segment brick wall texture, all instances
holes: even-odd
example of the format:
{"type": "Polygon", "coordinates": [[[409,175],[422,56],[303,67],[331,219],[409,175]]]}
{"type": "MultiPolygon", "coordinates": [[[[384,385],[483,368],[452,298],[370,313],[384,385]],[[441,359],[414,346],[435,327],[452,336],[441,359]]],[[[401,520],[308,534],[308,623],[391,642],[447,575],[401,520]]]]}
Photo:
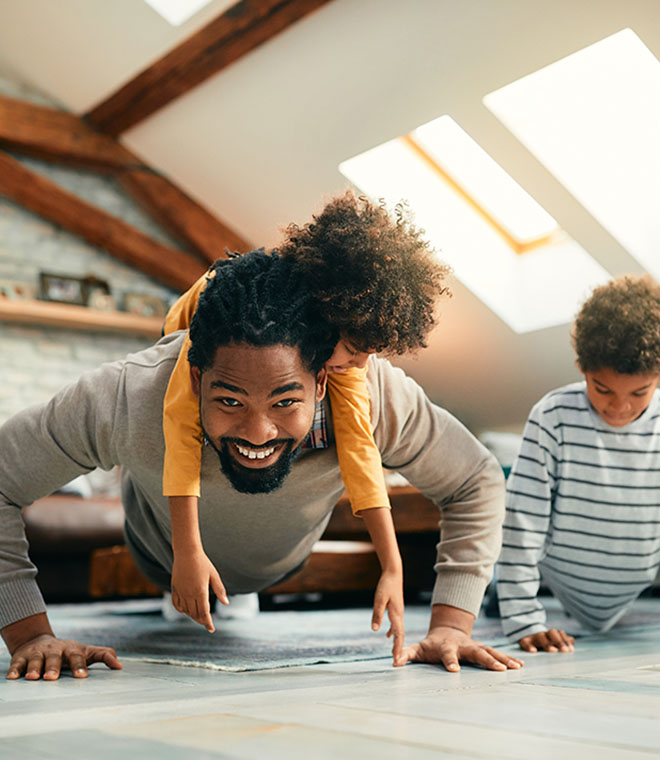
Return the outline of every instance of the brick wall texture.
{"type": "MultiPolygon", "coordinates": [[[[47,400],[64,385],[74,380],[82,373],[107,361],[112,361],[148,346],[149,340],[130,336],[50,327],[26,326],[0,321],[0,424],[20,409],[47,400]]],[[[80,277],[92,274],[108,282],[118,304],[126,292],[154,295],[170,303],[177,295],[148,277],[79,239],[0,197],[0,280],[14,280],[37,285],[40,271],[80,277]]],[[[42,162],[20,158],[25,164],[91,203],[126,221],[160,241],[175,245],[120,189],[113,181],[90,173],[69,170],[42,162]]],[[[49,105],[48,99],[6,79],[0,79],[0,93],[49,105]]]]}

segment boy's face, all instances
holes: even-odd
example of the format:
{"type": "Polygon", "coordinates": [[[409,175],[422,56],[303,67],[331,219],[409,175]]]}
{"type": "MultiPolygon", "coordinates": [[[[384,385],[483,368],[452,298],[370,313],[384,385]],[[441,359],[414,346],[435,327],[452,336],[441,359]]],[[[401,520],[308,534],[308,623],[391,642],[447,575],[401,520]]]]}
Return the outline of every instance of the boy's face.
{"type": "Polygon", "coordinates": [[[342,338],[337,344],[332,355],[327,361],[325,365],[328,372],[333,373],[340,373],[346,370],[354,367],[361,368],[365,367],[368,359],[372,352],[364,352],[356,350],[346,338],[342,338]]]}
{"type": "Polygon", "coordinates": [[[660,374],[622,374],[608,368],[590,372],[583,372],[587,385],[587,393],[589,400],[594,408],[605,422],[612,427],[624,427],[639,417],[648,406],[660,379],[660,374]]]}

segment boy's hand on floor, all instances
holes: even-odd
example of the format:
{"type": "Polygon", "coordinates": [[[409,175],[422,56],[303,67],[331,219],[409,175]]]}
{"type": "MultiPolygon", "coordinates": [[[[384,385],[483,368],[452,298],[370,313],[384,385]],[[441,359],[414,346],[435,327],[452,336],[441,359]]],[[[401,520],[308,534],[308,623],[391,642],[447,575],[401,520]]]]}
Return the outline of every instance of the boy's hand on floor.
{"type": "Polygon", "coordinates": [[[541,632],[524,637],[518,641],[520,647],[524,650],[531,653],[537,653],[539,650],[553,653],[559,652],[566,653],[575,651],[574,641],[574,637],[567,634],[564,630],[556,629],[551,629],[545,632],[541,632]]]}
{"type": "Polygon", "coordinates": [[[188,553],[182,557],[175,556],[173,565],[171,589],[173,606],[179,611],[202,625],[211,633],[215,632],[215,628],[211,614],[209,598],[209,585],[218,599],[222,604],[229,604],[226,591],[216,568],[207,556],[202,552],[197,553],[188,553]]]}
{"type": "Polygon", "coordinates": [[[404,646],[404,619],[403,580],[401,572],[392,572],[384,571],[381,576],[375,592],[374,607],[372,618],[372,630],[379,631],[386,609],[390,623],[390,627],[386,637],[393,638],[392,654],[395,667],[403,664],[401,660],[404,646]]]}

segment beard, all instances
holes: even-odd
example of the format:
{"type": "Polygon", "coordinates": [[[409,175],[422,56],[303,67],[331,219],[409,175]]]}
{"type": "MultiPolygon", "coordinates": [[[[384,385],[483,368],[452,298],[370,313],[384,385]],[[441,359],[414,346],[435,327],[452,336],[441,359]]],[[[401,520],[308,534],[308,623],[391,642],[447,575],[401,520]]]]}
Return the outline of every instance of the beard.
{"type": "Polygon", "coordinates": [[[230,438],[221,438],[219,447],[206,435],[206,439],[213,448],[218,456],[223,474],[227,477],[234,489],[241,493],[252,494],[262,494],[271,492],[281,487],[285,478],[289,475],[292,465],[300,453],[304,441],[294,448],[294,439],[276,439],[261,448],[265,448],[275,445],[283,445],[284,447],[275,463],[267,467],[259,469],[243,467],[230,452],[230,444],[235,443],[248,446],[252,445],[242,439],[230,438]]]}

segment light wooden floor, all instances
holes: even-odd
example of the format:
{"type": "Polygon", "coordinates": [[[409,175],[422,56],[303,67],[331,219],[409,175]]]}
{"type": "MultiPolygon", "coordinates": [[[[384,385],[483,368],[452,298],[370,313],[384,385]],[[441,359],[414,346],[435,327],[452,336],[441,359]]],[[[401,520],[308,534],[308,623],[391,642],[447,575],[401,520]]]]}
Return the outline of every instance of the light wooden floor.
{"type": "MultiPolygon", "coordinates": [[[[432,666],[410,665],[395,671],[384,661],[312,666],[259,672],[227,673],[126,661],[124,672],[111,672],[95,665],[86,681],[66,676],[57,682],[3,682],[0,686],[0,757],[4,760],[58,758],[163,758],[245,758],[301,760],[333,759],[478,758],[536,760],[615,760],[652,758],[660,756],[660,628],[617,631],[581,642],[573,655],[527,655],[523,670],[497,674],[467,667],[452,675],[432,666]]],[[[5,655],[0,661],[4,672],[8,661],[5,655]]]]}

